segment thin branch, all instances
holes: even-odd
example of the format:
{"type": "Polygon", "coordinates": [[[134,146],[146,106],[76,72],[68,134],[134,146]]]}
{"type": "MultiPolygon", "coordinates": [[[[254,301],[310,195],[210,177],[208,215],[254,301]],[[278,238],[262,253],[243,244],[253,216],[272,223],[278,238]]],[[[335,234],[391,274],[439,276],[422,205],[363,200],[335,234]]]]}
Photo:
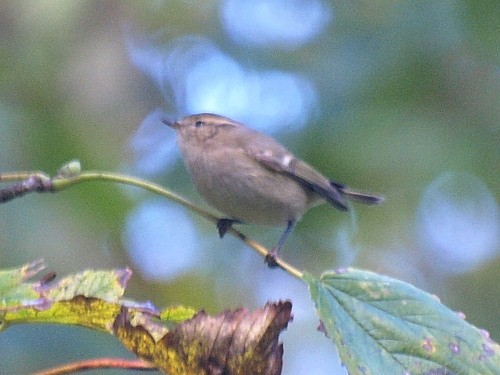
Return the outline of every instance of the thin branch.
{"type": "MultiPolygon", "coordinates": [[[[215,223],[220,219],[217,216],[157,184],[138,178],[120,174],[95,171],[81,172],[79,162],[73,161],[61,167],[56,176],[52,179],[42,172],[15,172],[0,174],[0,182],[21,181],[17,183],[0,190],[0,203],[4,203],[12,199],[23,196],[28,193],[35,192],[39,193],[48,192],[56,192],[64,190],[74,185],[85,182],[95,182],[99,181],[120,183],[137,187],[144,189],[174,201],[203,217],[215,223]]],[[[241,232],[231,227],[228,232],[242,240],[259,254],[265,258],[271,254],[269,250],[257,242],[249,238],[241,232]]],[[[277,257],[275,264],[292,275],[300,279],[302,278],[303,273],[291,265],[277,257]]]]}
{"type": "Polygon", "coordinates": [[[81,371],[111,368],[118,369],[133,370],[150,371],[157,370],[157,367],[152,363],[141,360],[131,360],[119,358],[100,358],[75,362],[40,371],[32,374],[33,375],[60,375],[73,373],[81,371]]]}
{"type": "Polygon", "coordinates": [[[12,185],[7,188],[0,190],[0,203],[3,203],[32,192],[46,192],[52,190],[52,182],[50,178],[44,174],[40,173],[37,173],[25,176],[26,175],[17,173],[5,174],[0,175],[0,181],[7,181],[25,178],[23,181],[12,185]]]}

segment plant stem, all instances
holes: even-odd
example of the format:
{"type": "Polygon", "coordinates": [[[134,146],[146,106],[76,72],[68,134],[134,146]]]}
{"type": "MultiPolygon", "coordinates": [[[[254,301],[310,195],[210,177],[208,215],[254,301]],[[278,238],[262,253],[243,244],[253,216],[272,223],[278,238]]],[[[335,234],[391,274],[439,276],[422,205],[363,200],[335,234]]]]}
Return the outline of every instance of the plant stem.
{"type": "Polygon", "coordinates": [[[71,363],[34,373],[31,375],[60,375],[73,373],[86,370],[104,369],[107,368],[133,370],[152,371],[157,369],[154,364],[140,360],[133,360],[118,358],[98,358],[100,359],[85,360],[71,363]]]}
{"type": "MultiPolygon", "coordinates": [[[[51,179],[43,172],[12,172],[0,174],[0,182],[15,181],[23,180],[22,182],[0,190],[0,203],[22,196],[29,192],[56,192],[61,191],[83,182],[95,182],[99,181],[108,182],[113,182],[137,187],[154,193],[174,201],[214,223],[218,222],[219,218],[210,212],[196,205],[184,198],[174,193],[155,183],[142,179],[121,174],[96,171],[89,171],[85,172],[78,172],[73,174],[66,172],[60,173],[51,179]]],[[[269,250],[257,242],[249,238],[241,232],[231,227],[227,231],[242,240],[264,258],[270,254],[269,250]]],[[[279,258],[276,258],[276,265],[297,278],[302,279],[303,273],[291,265],[279,258]]]]}

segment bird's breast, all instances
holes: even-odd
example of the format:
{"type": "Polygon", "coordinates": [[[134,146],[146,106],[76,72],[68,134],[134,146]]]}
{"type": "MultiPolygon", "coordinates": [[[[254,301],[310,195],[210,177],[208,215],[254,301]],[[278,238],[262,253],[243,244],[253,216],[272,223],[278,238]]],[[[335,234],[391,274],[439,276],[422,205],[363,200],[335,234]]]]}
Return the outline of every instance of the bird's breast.
{"type": "Polygon", "coordinates": [[[315,195],[287,176],[275,171],[270,170],[248,156],[243,149],[225,149],[224,151],[216,150],[185,154],[184,159],[192,179],[197,189],[208,203],[229,217],[248,223],[268,225],[284,225],[290,220],[298,220],[302,215],[312,204],[315,199],[315,195]]]}

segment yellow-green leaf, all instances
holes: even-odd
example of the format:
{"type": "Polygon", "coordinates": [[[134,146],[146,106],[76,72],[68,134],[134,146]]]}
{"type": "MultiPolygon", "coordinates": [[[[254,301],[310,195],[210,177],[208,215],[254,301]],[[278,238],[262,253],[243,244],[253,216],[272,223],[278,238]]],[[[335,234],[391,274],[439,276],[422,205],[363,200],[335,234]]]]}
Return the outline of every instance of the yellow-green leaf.
{"type": "Polygon", "coordinates": [[[181,306],[172,306],[174,307],[169,307],[161,311],[160,316],[161,320],[166,322],[179,323],[192,318],[196,314],[196,310],[192,308],[181,306]]]}
{"type": "Polygon", "coordinates": [[[112,331],[111,327],[119,312],[125,287],[131,273],[129,269],[107,270],[89,270],[76,274],[68,276],[55,283],[49,283],[49,278],[34,282],[25,282],[28,278],[32,277],[43,268],[43,262],[34,262],[19,268],[0,272],[0,316],[3,329],[13,323],[42,323],[75,324],[101,330],[112,331]]]}
{"type": "Polygon", "coordinates": [[[47,309],[31,308],[26,308],[6,313],[4,318],[6,322],[11,324],[18,323],[50,323],[57,324],[78,325],[103,331],[112,332],[112,325],[120,310],[120,304],[114,303],[91,297],[77,296],[69,300],[52,303],[47,309]]]}
{"type": "Polygon", "coordinates": [[[27,283],[26,281],[42,270],[45,266],[43,260],[38,260],[20,267],[0,271],[0,313],[7,311],[12,311],[22,307],[38,305],[44,302],[40,298],[40,294],[38,290],[40,283],[27,283]]]}
{"type": "Polygon", "coordinates": [[[60,301],[72,299],[73,297],[80,296],[100,298],[109,301],[117,301],[122,298],[126,285],[131,275],[131,270],[127,269],[109,270],[88,270],[72,275],[66,277],[59,281],[56,285],[46,288],[46,297],[52,301],[60,301]]]}

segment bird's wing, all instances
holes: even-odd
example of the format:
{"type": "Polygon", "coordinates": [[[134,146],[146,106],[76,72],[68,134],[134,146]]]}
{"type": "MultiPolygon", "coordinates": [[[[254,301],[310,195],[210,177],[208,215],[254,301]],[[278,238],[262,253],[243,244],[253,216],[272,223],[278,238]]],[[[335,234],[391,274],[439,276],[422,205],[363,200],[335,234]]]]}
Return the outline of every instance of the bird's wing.
{"type": "Polygon", "coordinates": [[[305,187],[315,192],[326,200],[335,207],[343,211],[348,210],[339,191],[335,185],[331,184],[329,180],[309,165],[296,157],[281,145],[272,139],[266,137],[264,141],[262,137],[257,144],[250,142],[244,147],[247,154],[259,163],[265,167],[288,176],[292,178],[305,187]]]}

